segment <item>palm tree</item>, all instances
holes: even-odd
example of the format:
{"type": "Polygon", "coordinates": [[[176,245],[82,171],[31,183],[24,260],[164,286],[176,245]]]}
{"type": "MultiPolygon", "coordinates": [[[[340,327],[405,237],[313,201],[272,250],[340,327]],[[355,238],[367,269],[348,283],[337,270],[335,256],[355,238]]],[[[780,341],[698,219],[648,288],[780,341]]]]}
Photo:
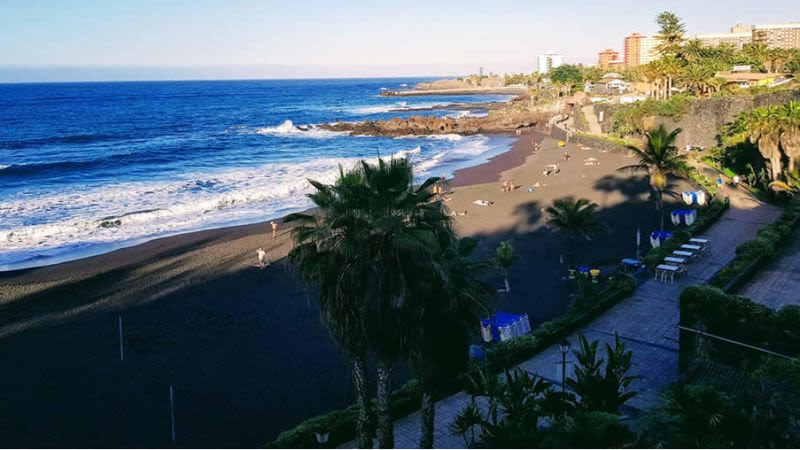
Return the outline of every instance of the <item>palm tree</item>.
{"type": "Polygon", "coordinates": [[[704,47],[702,42],[698,39],[691,39],[686,41],[681,49],[681,54],[688,62],[692,63],[696,62],[701,59],[704,55],[704,47]]]}
{"type": "Polygon", "coordinates": [[[710,81],[714,76],[714,71],[708,66],[703,64],[695,63],[686,67],[683,72],[678,78],[679,82],[688,89],[692,91],[695,95],[699,96],[709,90],[710,81]]]}
{"type": "Polygon", "coordinates": [[[782,123],[780,140],[780,144],[789,160],[788,172],[795,172],[797,158],[800,158],[800,101],[793,100],[780,109],[779,119],[782,123]]]}
{"type": "Polygon", "coordinates": [[[787,61],[790,57],[790,56],[787,50],[779,48],[774,48],[767,51],[766,58],[768,62],[767,68],[768,72],[772,73],[776,73],[782,70],[783,67],[787,61]]]}
{"type": "Polygon", "coordinates": [[[519,256],[515,255],[511,241],[502,241],[496,250],[495,263],[498,268],[503,272],[504,276],[505,292],[510,294],[510,285],[508,277],[508,269],[520,259],[519,256]]]}
{"type": "Polygon", "coordinates": [[[369,401],[367,389],[367,365],[366,360],[367,342],[363,321],[363,308],[362,299],[355,295],[361,288],[360,280],[349,270],[339,270],[350,262],[349,255],[356,249],[352,248],[353,241],[346,238],[352,225],[342,218],[342,212],[348,210],[347,199],[339,192],[357,180],[350,174],[341,173],[336,185],[332,186],[310,181],[318,191],[308,195],[318,209],[317,214],[294,214],[287,216],[286,222],[296,224],[292,232],[296,244],[289,254],[289,258],[305,281],[319,285],[320,318],[338,345],[343,348],[351,360],[358,413],[356,426],[359,447],[368,448],[373,445],[369,427],[369,401]]]}
{"type": "Polygon", "coordinates": [[[660,229],[664,229],[663,190],[668,184],[668,175],[681,176],[687,176],[686,155],[679,155],[675,142],[677,135],[683,131],[678,128],[669,133],[662,123],[658,128],[651,129],[645,133],[646,140],[643,148],[628,146],[633,155],[638,158],[638,163],[620,168],[619,171],[644,171],[649,174],[650,184],[656,193],[657,206],[660,219],[660,229]]]}
{"type": "Polygon", "coordinates": [[[770,63],[770,50],[765,44],[759,43],[751,43],[745,45],[742,50],[742,55],[746,57],[749,61],[754,62],[767,68],[770,63]]]}
{"type": "Polygon", "coordinates": [[[774,106],[757,108],[745,115],[745,125],[750,135],[749,138],[752,143],[757,144],[759,151],[764,159],[769,161],[771,180],[776,182],[780,177],[782,170],[782,155],[780,149],[781,124],[779,107],[774,106]]]}
{"type": "MultiPolygon", "coordinates": [[[[416,286],[418,273],[438,273],[441,269],[435,255],[436,245],[442,235],[451,235],[451,219],[429,189],[438,179],[431,178],[414,188],[412,166],[407,159],[393,159],[388,162],[381,160],[375,165],[364,162],[346,174],[340,172],[340,180],[332,186],[311,182],[318,192],[309,196],[319,207],[322,219],[303,214],[290,216],[290,221],[301,224],[295,236],[299,246],[292,253],[300,265],[301,273],[325,273],[327,283],[322,292],[332,291],[333,309],[337,311],[334,320],[346,315],[348,320],[338,325],[349,340],[354,337],[377,356],[376,410],[378,443],[383,448],[394,447],[394,431],[389,409],[389,397],[391,390],[391,362],[401,356],[404,326],[403,317],[416,286]],[[331,254],[326,258],[316,258],[318,253],[331,254]]],[[[310,276],[311,282],[325,277],[310,276]]]]}
{"type": "Polygon", "coordinates": [[[478,279],[480,275],[491,267],[491,263],[484,261],[472,262],[470,258],[477,246],[477,240],[469,238],[461,239],[442,237],[440,255],[443,271],[432,274],[421,274],[418,293],[419,304],[411,308],[412,314],[408,322],[409,336],[406,343],[412,367],[422,386],[420,448],[433,448],[435,411],[434,402],[434,392],[447,384],[467,367],[470,330],[474,329],[476,323],[490,311],[487,301],[494,291],[492,287],[478,279]]]}
{"type": "Polygon", "coordinates": [[[679,76],[683,71],[683,66],[680,60],[673,56],[668,56],[659,60],[660,64],[661,73],[665,80],[664,85],[665,93],[663,98],[669,99],[672,95],[672,90],[675,78],[679,76]]]}
{"type": "Polygon", "coordinates": [[[549,207],[545,210],[548,215],[547,223],[554,227],[568,238],[568,258],[570,263],[574,262],[574,256],[575,252],[574,248],[577,237],[583,237],[588,240],[598,235],[609,231],[608,227],[599,221],[596,216],[596,212],[598,205],[585,198],[582,198],[576,201],[571,198],[563,198],[555,201],[553,205],[549,207]]]}

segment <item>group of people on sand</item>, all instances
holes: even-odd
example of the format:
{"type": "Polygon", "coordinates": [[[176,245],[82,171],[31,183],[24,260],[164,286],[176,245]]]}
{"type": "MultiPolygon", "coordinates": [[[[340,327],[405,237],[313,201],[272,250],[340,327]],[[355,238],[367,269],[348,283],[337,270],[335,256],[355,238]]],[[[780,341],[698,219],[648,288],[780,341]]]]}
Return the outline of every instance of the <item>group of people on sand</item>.
{"type": "Polygon", "coordinates": [[[513,180],[514,179],[510,180],[507,180],[502,182],[500,188],[502,193],[503,192],[513,192],[516,188],[516,186],[513,180]]]}

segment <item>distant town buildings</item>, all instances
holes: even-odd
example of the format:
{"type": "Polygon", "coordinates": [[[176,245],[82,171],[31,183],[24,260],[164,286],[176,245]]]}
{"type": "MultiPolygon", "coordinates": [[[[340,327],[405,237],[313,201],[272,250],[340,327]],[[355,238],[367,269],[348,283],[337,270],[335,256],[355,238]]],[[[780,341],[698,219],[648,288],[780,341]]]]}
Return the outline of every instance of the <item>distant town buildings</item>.
{"type": "Polygon", "coordinates": [[[619,52],[612,49],[605,49],[599,53],[598,62],[598,66],[600,69],[607,70],[611,68],[612,62],[619,62],[619,52]]]}
{"type": "Polygon", "coordinates": [[[613,73],[604,74],[600,80],[587,82],[584,87],[584,91],[590,94],[599,95],[619,95],[627,91],[631,87],[630,83],[625,82],[620,74],[611,72],[613,73]]]}
{"type": "Polygon", "coordinates": [[[747,88],[759,86],[774,86],[787,80],[785,74],[748,72],[731,70],[733,71],[716,72],[715,76],[726,80],[726,84],[734,84],[741,88],[747,88]]]}
{"type": "Polygon", "coordinates": [[[729,45],[739,50],[743,48],[746,45],[752,42],[752,32],[749,30],[744,32],[716,33],[697,34],[693,38],[701,42],[702,45],[706,47],[715,47],[724,44],[729,45]]]}
{"type": "Polygon", "coordinates": [[[656,49],[658,45],[658,39],[653,37],[648,37],[638,33],[634,33],[624,38],[624,62],[627,67],[634,67],[645,64],[657,59],[657,53],[656,49]]]}
{"type": "Polygon", "coordinates": [[[541,74],[547,74],[551,69],[556,68],[562,65],[563,61],[561,55],[553,52],[549,51],[543,54],[539,55],[537,59],[538,72],[541,74]]]}
{"type": "MultiPolygon", "coordinates": [[[[769,48],[800,49],[800,22],[760,25],[746,25],[740,22],[730,28],[730,32],[724,33],[709,33],[697,34],[691,38],[701,42],[702,46],[713,47],[725,44],[740,50],[749,43],[764,44],[769,48]]],[[[659,58],[657,48],[660,40],[654,36],[649,37],[635,32],[624,38],[624,49],[620,59],[620,53],[612,49],[606,49],[598,53],[598,67],[604,70],[617,71],[646,64],[659,58]]],[[[544,55],[539,55],[539,68],[542,73],[544,55]]]]}
{"type": "Polygon", "coordinates": [[[792,23],[761,25],[754,25],[752,28],[752,42],[759,44],[764,44],[770,48],[795,49],[800,48],[800,22],[794,22],[792,23]]]}

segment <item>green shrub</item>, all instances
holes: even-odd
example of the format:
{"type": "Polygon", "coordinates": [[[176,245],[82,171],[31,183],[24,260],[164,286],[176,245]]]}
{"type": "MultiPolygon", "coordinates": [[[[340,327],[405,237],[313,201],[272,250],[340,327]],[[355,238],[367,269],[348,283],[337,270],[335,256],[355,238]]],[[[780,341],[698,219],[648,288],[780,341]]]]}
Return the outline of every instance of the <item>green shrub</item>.
{"type": "Polygon", "coordinates": [[[751,259],[769,255],[775,251],[775,244],[779,238],[778,234],[773,234],[776,238],[776,240],[770,240],[765,237],[757,237],[738,246],[736,250],[736,255],[740,257],[751,259]]]}
{"type": "MultiPolygon", "coordinates": [[[[754,302],[744,297],[726,293],[720,289],[712,286],[690,286],[683,289],[680,296],[680,323],[684,326],[703,330],[709,333],[787,355],[797,355],[800,351],[800,309],[794,306],[776,310],[754,302]]],[[[746,366],[759,361],[764,353],[753,351],[746,351],[742,347],[707,339],[705,345],[711,345],[716,351],[706,353],[714,359],[724,361],[741,366],[746,366]]],[[[681,337],[681,352],[688,351],[693,346],[681,337]]]]}

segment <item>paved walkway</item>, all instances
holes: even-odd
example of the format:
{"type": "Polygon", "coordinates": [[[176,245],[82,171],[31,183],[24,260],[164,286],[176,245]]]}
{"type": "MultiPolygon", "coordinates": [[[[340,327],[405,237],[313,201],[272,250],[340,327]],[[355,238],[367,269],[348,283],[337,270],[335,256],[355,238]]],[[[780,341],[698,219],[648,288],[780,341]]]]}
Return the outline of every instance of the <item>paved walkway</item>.
{"type": "MultiPolygon", "coordinates": [[[[679,293],[685,285],[705,283],[724,265],[735,256],[735,248],[741,243],[754,237],[758,229],[780,216],[780,209],[758,202],[743,190],[725,192],[731,196],[731,208],[707,233],[713,244],[712,254],[692,263],[688,276],[671,283],[649,280],[641,285],[632,297],[626,299],[579,331],[591,339],[613,344],[615,332],[633,353],[631,373],[642,377],[633,383],[631,388],[640,393],[626,404],[634,409],[644,409],[656,402],[662,389],[678,377],[678,351],[679,293]]],[[[464,444],[460,437],[450,433],[450,425],[455,417],[471,399],[468,394],[460,392],[437,403],[435,423],[435,447],[440,448],[461,448],[464,444]]],[[[553,382],[561,381],[557,366],[561,359],[561,353],[556,344],[518,366],[553,382]]],[[[396,448],[417,448],[419,439],[419,411],[395,422],[396,448]]],[[[574,348],[578,338],[576,333],[568,338],[574,348]]]]}
{"type": "Polygon", "coordinates": [[[775,309],[788,305],[800,305],[800,231],[796,231],[787,248],[782,250],[782,255],[765,268],[752,280],[744,287],[740,293],[754,301],[775,309]]]}
{"type": "Polygon", "coordinates": [[[598,135],[602,134],[602,130],[593,106],[594,105],[590,104],[583,107],[582,108],[583,115],[586,120],[588,124],[590,133],[598,135]]]}

